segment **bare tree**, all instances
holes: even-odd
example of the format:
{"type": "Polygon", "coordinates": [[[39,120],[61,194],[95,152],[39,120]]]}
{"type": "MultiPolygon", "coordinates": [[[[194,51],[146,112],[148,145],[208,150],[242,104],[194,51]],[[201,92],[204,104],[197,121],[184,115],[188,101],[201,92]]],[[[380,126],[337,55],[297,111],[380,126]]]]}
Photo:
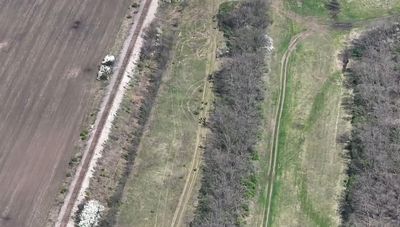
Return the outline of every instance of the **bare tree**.
{"type": "Polygon", "coordinates": [[[351,161],[348,172],[349,178],[346,197],[342,207],[342,212],[346,226],[400,226],[400,103],[400,79],[399,75],[400,51],[400,24],[384,26],[366,33],[360,38],[354,41],[352,47],[348,49],[344,55],[344,61],[349,63],[344,70],[347,76],[346,85],[352,89],[354,94],[351,101],[347,101],[347,109],[351,111],[353,128],[349,145],[349,153],[351,161]]]}
{"type": "Polygon", "coordinates": [[[242,222],[248,211],[248,200],[252,190],[247,183],[254,179],[255,171],[251,159],[255,152],[254,148],[258,140],[259,127],[261,119],[260,106],[264,96],[265,89],[263,80],[265,64],[266,29],[269,23],[269,19],[266,14],[268,5],[262,0],[239,2],[228,12],[221,12],[218,16],[220,29],[224,32],[229,49],[228,53],[224,59],[221,69],[212,76],[216,98],[214,109],[208,124],[212,132],[208,139],[205,151],[202,185],[200,190],[199,203],[192,226],[237,226],[242,222]]]}

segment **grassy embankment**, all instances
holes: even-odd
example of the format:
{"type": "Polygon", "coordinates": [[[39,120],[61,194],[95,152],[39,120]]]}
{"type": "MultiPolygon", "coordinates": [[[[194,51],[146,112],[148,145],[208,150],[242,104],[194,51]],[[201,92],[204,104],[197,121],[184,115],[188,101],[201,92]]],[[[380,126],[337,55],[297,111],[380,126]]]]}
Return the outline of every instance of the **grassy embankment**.
{"type": "Polygon", "coordinates": [[[193,205],[197,196],[193,188],[198,188],[198,180],[201,179],[197,175],[201,151],[200,146],[204,140],[206,130],[200,123],[200,118],[205,117],[211,103],[211,90],[207,78],[212,71],[215,64],[211,61],[215,55],[215,38],[219,34],[212,19],[216,13],[217,7],[213,8],[214,1],[197,1],[192,1],[182,11],[180,25],[172,63],[166,72],[148,124],[141,141],[132,171],[126,186],[118,220],[118,226],[170,226],[176,216],[174,223],[186,224],[193,211],[193,205]],[[187,206],[175,215],[180,200],[186,201],[187,206]]]}
{"type": "MultiPolygon", "coordinates": [[[[264,112],[267,119],[275,119],[279,91],[281,59],[288,46],[291,38],[305,30],[309,31],[308,36],[298,44],[289,59],[285,102],[280,127],[276,174],[273,192],[269,221],[268,226],[337,226],[340,222],[340,216],[338,211],[339,201],[344,189],[346,161],[342,147],[336,143],[337,136],[349,129],[349,123],[344,120],[345,114],[341,106],[341,98],[346,91],[342,88],[342,81],[341,66],[337,60],[339,52],[344,48],[350,32],[335,30],[329,27],[331,19],[323,3],[311,0],[303,1],[302,5],[293,0],[286,0],[283,5],[276,4],[273,13],[274,23],[271,28],[269,35],[274,39],[276,49],[272,59],[269,83],[270,98],[266,100],[264,112]],[[305,22],[298,19],[308,17],[305,22]]],[[[264,209],[268,201],[263,181],[268,181],[266,172],[270,166],[261,163],[269,163],[269,152],[271,148],[271,138],[275,122],[268,120],[265,124],[261,142],[259,146],[261,164],[259,193],[255,202],[248,222],[249,226],[260,226],[264,217],[264,209]]],[[[376,18],[393,14],[398,8],[399,4],[394,2],[389,6],[378,5],[371,1],[340,1],[342,5],[342,11],[339,15],[339,20],[349,22],[376,18]]]]}

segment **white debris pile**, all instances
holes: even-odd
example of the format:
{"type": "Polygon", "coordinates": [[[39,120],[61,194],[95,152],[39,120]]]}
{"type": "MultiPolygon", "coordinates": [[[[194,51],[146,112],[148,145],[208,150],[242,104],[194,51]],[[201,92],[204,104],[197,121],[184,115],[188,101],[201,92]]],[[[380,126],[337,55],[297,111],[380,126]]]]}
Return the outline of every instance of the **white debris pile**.
{"type": "Polygon", "coordinates": [[[97,226],[101,217],[101,213],[104,209],[104,206],[99,203],[98,201],[94,200],[89,200],[85,205],[80,215],[80,220],[78,224],[79,227],[93,227],[97,226]]]}
{"type": "Polygon", "coordinates": [[[115,60],[115,56],[111,55],[106,55],[101,64],[104,65],[108,66],[112,66],[114,64],[115,60]]]}
{"type": "Polygon", "coordinates": [[[102,62],[97,76],[97,80],[108,80],[113,71],[112,68],[114,64],[115,60],[115,56],[111,55],[106,55],[102,62]]]}

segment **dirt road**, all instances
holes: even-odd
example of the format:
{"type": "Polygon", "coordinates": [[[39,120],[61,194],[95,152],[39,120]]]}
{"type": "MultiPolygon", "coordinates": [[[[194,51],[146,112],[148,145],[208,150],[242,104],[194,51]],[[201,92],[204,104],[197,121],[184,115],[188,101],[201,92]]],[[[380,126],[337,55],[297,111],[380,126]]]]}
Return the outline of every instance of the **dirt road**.
{"type": "MultiPolygon", "coordinates": [[[[199,179],[199,171],[195,171],[200,168],[202,157],[201,144],[205,143],[204,139],[207,133],[207,129],[203,125],[199,124],[197,131],[196,139],[193,157],[189,170],[189,174],[186,178],[185,184],[182,192],[171,223],[170,227],[178,226],[182,226],[183,222],[186,212],[189,200],[193,197],[194,188],[199,179]]],[[[210,103],[211,97],[211,88],[207,79],[208,75],[211,74],[215,67],[216,39],[214,35],[211,39],[209,58],[206,77],[205,77],[203,86],[202,103],[210,103]]],[[[201,111],[199,115],[199,119],[207,119],[210,109],[210,105],[206,105],[206,107],[201,111]]]]}
{"type": "Polygon", "coordinates": [[[6,0],[0,2],[0,74],[0,153],[0,227],[29,226],[45,226],[46,218],[66,172],[69,160],[74,149],[74,142],[79,139],[80,127],[84,116],[87,112],[94,89],[97,65],[113,44],[116,34],[128,8],[128,0],[103,1],[91,0],[82,1],[74,0],[6,0]]]}
{"type": "Polygon", "coordinates": [[[85,191],[89,184],[90,177],[99,154],[103,148],[103,144],[107,141],[114,118],[117,113],[119,106],[122,101],[124,91],[127,84],[127,80],[134,68],[140,52],[142,43],[142,39],[140,39],[146,25],[150,23],[155,14],[157,8],[157,4],[151,4],[157,2],[154,0],[143,1],[139,10],[134,19],[135,21],[132,26],[130,33],[119,56],[119,59],[116,65],[114,73],[110,82],[109,90],[104,100],[97,117],[91,137],[88,142],[87,149],[84,153],[80,166],[78,168],[74,179],[70,186],[70,189],[60,213],[56,226],[73,226],[73,222],[72,218],[75,209],[83,199],[85,191]],[[151,10],[151,17],[148,15],[151,10]]]}
{"type": "Polygon", "coordinates": [[[262,222],[260,227],[268,226],[269,221],[270,217],[270,212],[273,189],[276,171],[276,165],[278,149],[279,141],[279,135],[281,119],[285,103],[286,91],[286,83],[288,75],[288,65],[289,59],[293,51],[296,49],[298,42],[305,38],[309,33],[307,32],[303,32],[293,37],[290,43],[288,48],[284,54],[281,61],[281,74],[280,79],[281,79],[279,100],[278,101],[278,106],[275,123],[275,126],[273,134],[273,144],[270,153],[270,160],[268,172],[268,183],[266,187],[266,191],[267,199],[266,204],[264,208],[264,214],[262,222]]]}
{"type": "MultiPolygon", "coordinates": [[[[195,170],[200,169],[203,156],[202,157],[201,145],[205,143],[205,139],[207,134],[207,129],[203,125],[199,124],[197,131],[196,140],[194,149],[192,162],[190,166],[183,190],[180,196],[178,204],[175,210],[173,218],[170,227],[178,226],[182,226],[185,224],[184,221],[185,215],[187,215],[187,206],[192,206],[192,204],[189,204],[189,200],[193,199],[195,184],[199,182],[200,171],[195,170]]],[[[203,84],[203,91],[202,96],[201,103],[211,103],[212,99],[212,89],[208,81],[208,76],[216,69],[216,64],[217,36],[216,32],[213,28],[214,24],[210,22],[209,30],[211,33],[210,41],[208,51],[208,60],[207,65],[206,72],[203,84]]],[[[208,119],[209,112],[212,105],[206,105],[204,109],[200,113],[198,119],[208,119]]],[[[215,1],[208,6],[211,12],[215,12],[219,5],[219,1],[215,1]]]]}

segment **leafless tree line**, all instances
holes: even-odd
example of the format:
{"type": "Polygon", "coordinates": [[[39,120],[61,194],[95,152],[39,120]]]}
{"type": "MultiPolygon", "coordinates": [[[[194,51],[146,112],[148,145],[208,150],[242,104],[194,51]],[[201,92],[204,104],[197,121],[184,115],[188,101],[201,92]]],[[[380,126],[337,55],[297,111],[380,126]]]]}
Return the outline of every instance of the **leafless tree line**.
{"type": "Polygon", "coordinates": [[[228,48],[229,49],[224,57],[221,69],[209,78],[213,81],[216,98],[213,111],[208,124],[211,130],[211,134],[208,138],[205,148],[202,185],[200,190],[199,203],[191,226],[239,226],[248,212],[248,201],[252,189],[248,182],[254,179],[255,172],[251,157],[257,152],[253,149],[258,140],[259,129],[261,118],[260,106],[265,95],[264,76],[265,72],[266,36],[266,29],[270,22],[266,14],[268,5],[265,1],[259,0],[243,1],[245,2],[227,3],[231,5],[221,5],[218,17],[219,27],[224,32],[228,48]]]}
{"type": "Polygon", "coordinates": [[[349,151],[350,165],[348,171],[349,179],[347,183],[347,191],[342,206],[342,213],[345,226],[400,226],[400,24],[390,24],[367,32],[358,39],[353,41],[351,48],[347,49],[343,55],[344,69],[346,77],[346,86],[353,90],[353,96],[344,100],[345,107],[351,112],[352,117],[351,121],[353,126],[350,137],[342,137],[342,142],[346,143],[349,151]]]}

